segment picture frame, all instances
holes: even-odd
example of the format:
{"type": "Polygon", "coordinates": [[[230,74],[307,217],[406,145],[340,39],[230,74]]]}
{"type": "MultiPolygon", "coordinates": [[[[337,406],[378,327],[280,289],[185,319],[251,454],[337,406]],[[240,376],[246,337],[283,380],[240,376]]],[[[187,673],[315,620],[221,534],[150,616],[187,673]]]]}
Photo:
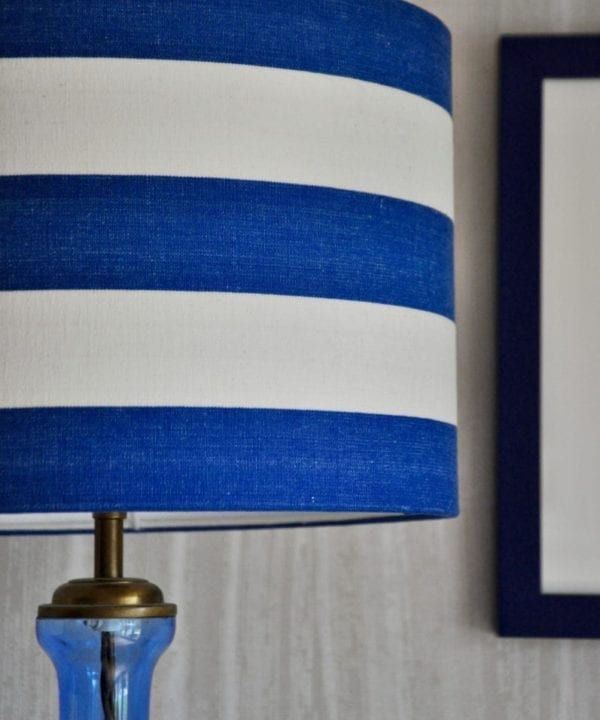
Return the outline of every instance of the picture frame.
{"type": "Polygon", "coordinates": [[[593,236],[600,238],[600,211],[590,205],[590,182],[597,178],[597,196],[600,209],[600,122],[600,60],[600,36],[507,36],[500,40],[500,78],[498,376],[498,631],[501,636],[600,638],[600,575],[589,570],[600,565],[600,542],[595,543],[595,518],[600,516],[600,490],[596,491],[593,478],[600,432],[592,420],[600,410],[600,383],[588,355],[600,342],[600,329],[594,329],[595,308],[600,308],[600,290],[585,282],[600,250],[593,247],[593,236]]]}

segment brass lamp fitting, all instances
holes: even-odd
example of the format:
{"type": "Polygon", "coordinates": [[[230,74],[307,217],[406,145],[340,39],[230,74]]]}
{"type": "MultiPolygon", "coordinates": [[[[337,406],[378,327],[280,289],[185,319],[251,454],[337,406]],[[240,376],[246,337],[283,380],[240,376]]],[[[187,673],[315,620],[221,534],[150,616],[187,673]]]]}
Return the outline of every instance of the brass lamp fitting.
{"type": "Polygon", "coordinates": [[[95,578],[72,580],[58,587],[53,594],[52,603],[38,606],[38,618],[156,618],[172,617],[176,615],[176,605],[164,602],[162,591],[154,584],[142,579],[123,577],[123,522],[127,515],[123,512],[94,513],[95,525],[95,578]]]}

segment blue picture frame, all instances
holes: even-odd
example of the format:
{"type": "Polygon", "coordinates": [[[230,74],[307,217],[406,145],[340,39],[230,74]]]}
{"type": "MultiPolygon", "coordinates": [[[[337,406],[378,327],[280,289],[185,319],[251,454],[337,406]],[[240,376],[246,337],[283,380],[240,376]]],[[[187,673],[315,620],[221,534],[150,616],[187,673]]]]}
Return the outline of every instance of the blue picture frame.
{"type": "Polygon", "coordinates": [[[545,78],[581,78],[600,77],[600,36],[510,36],[502,38],[500,46],[499,264],[498,367],[498,629],[501,636],[600,638],[600,596],[551,594],[541,593],[540,432],[540,343],[541,157],[542,83],[545,78]]]}

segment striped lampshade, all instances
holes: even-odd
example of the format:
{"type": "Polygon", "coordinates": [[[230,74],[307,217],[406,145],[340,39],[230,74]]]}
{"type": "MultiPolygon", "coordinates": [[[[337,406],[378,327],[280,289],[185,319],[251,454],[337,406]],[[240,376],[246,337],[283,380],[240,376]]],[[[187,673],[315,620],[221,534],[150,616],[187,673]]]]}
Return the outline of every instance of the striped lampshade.
{"type": "Polygon", "coordinates": [[[450,38],[441,21],[402,0],[3,0],[0,9],[0,510],[4,530],[77,528],[77,513],[116,509],[132,511],[135,527],[210,527],[451,516],[456,513],[455,340],[452,281],[452,124],[450,112],[450,38]]]}

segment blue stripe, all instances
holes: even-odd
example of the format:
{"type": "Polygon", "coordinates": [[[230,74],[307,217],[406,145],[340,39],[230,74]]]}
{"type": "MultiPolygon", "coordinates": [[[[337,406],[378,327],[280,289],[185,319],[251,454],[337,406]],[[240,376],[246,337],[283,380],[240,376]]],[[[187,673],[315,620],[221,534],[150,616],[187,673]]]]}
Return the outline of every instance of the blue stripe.
{"type": "Polygon", "coordinates": [[[252,409],[135,407],[127,408],[0,409],[0,512],[59,512],[115,509],[148,510],[397,512],[423,516],[454,516],[457,511],[456,478],[456,430],[452,425],[420,418],[326,412],[252,409]]]}
{"type": "Polygon", "coordinates": [[[197,60],[271,66],[346,76],[401,88],[429,99],[450,111],[450,36],[445,26],[431,14],[399,0],[128,0],[4,0],[0,6],[0,57],[36,56],[119,57],[197,60]]]}
{"type": "Polygon", "coordinates": [[[0,290],[61,289],[133,289],[249,292],[371,301],[417,308],[453,317],[452,269],[452,222],[445,216],[427,207],[395,199],[362,193],[314,187],[232,180],[152,177],[20,176],[0,178],[0,290]]]}

